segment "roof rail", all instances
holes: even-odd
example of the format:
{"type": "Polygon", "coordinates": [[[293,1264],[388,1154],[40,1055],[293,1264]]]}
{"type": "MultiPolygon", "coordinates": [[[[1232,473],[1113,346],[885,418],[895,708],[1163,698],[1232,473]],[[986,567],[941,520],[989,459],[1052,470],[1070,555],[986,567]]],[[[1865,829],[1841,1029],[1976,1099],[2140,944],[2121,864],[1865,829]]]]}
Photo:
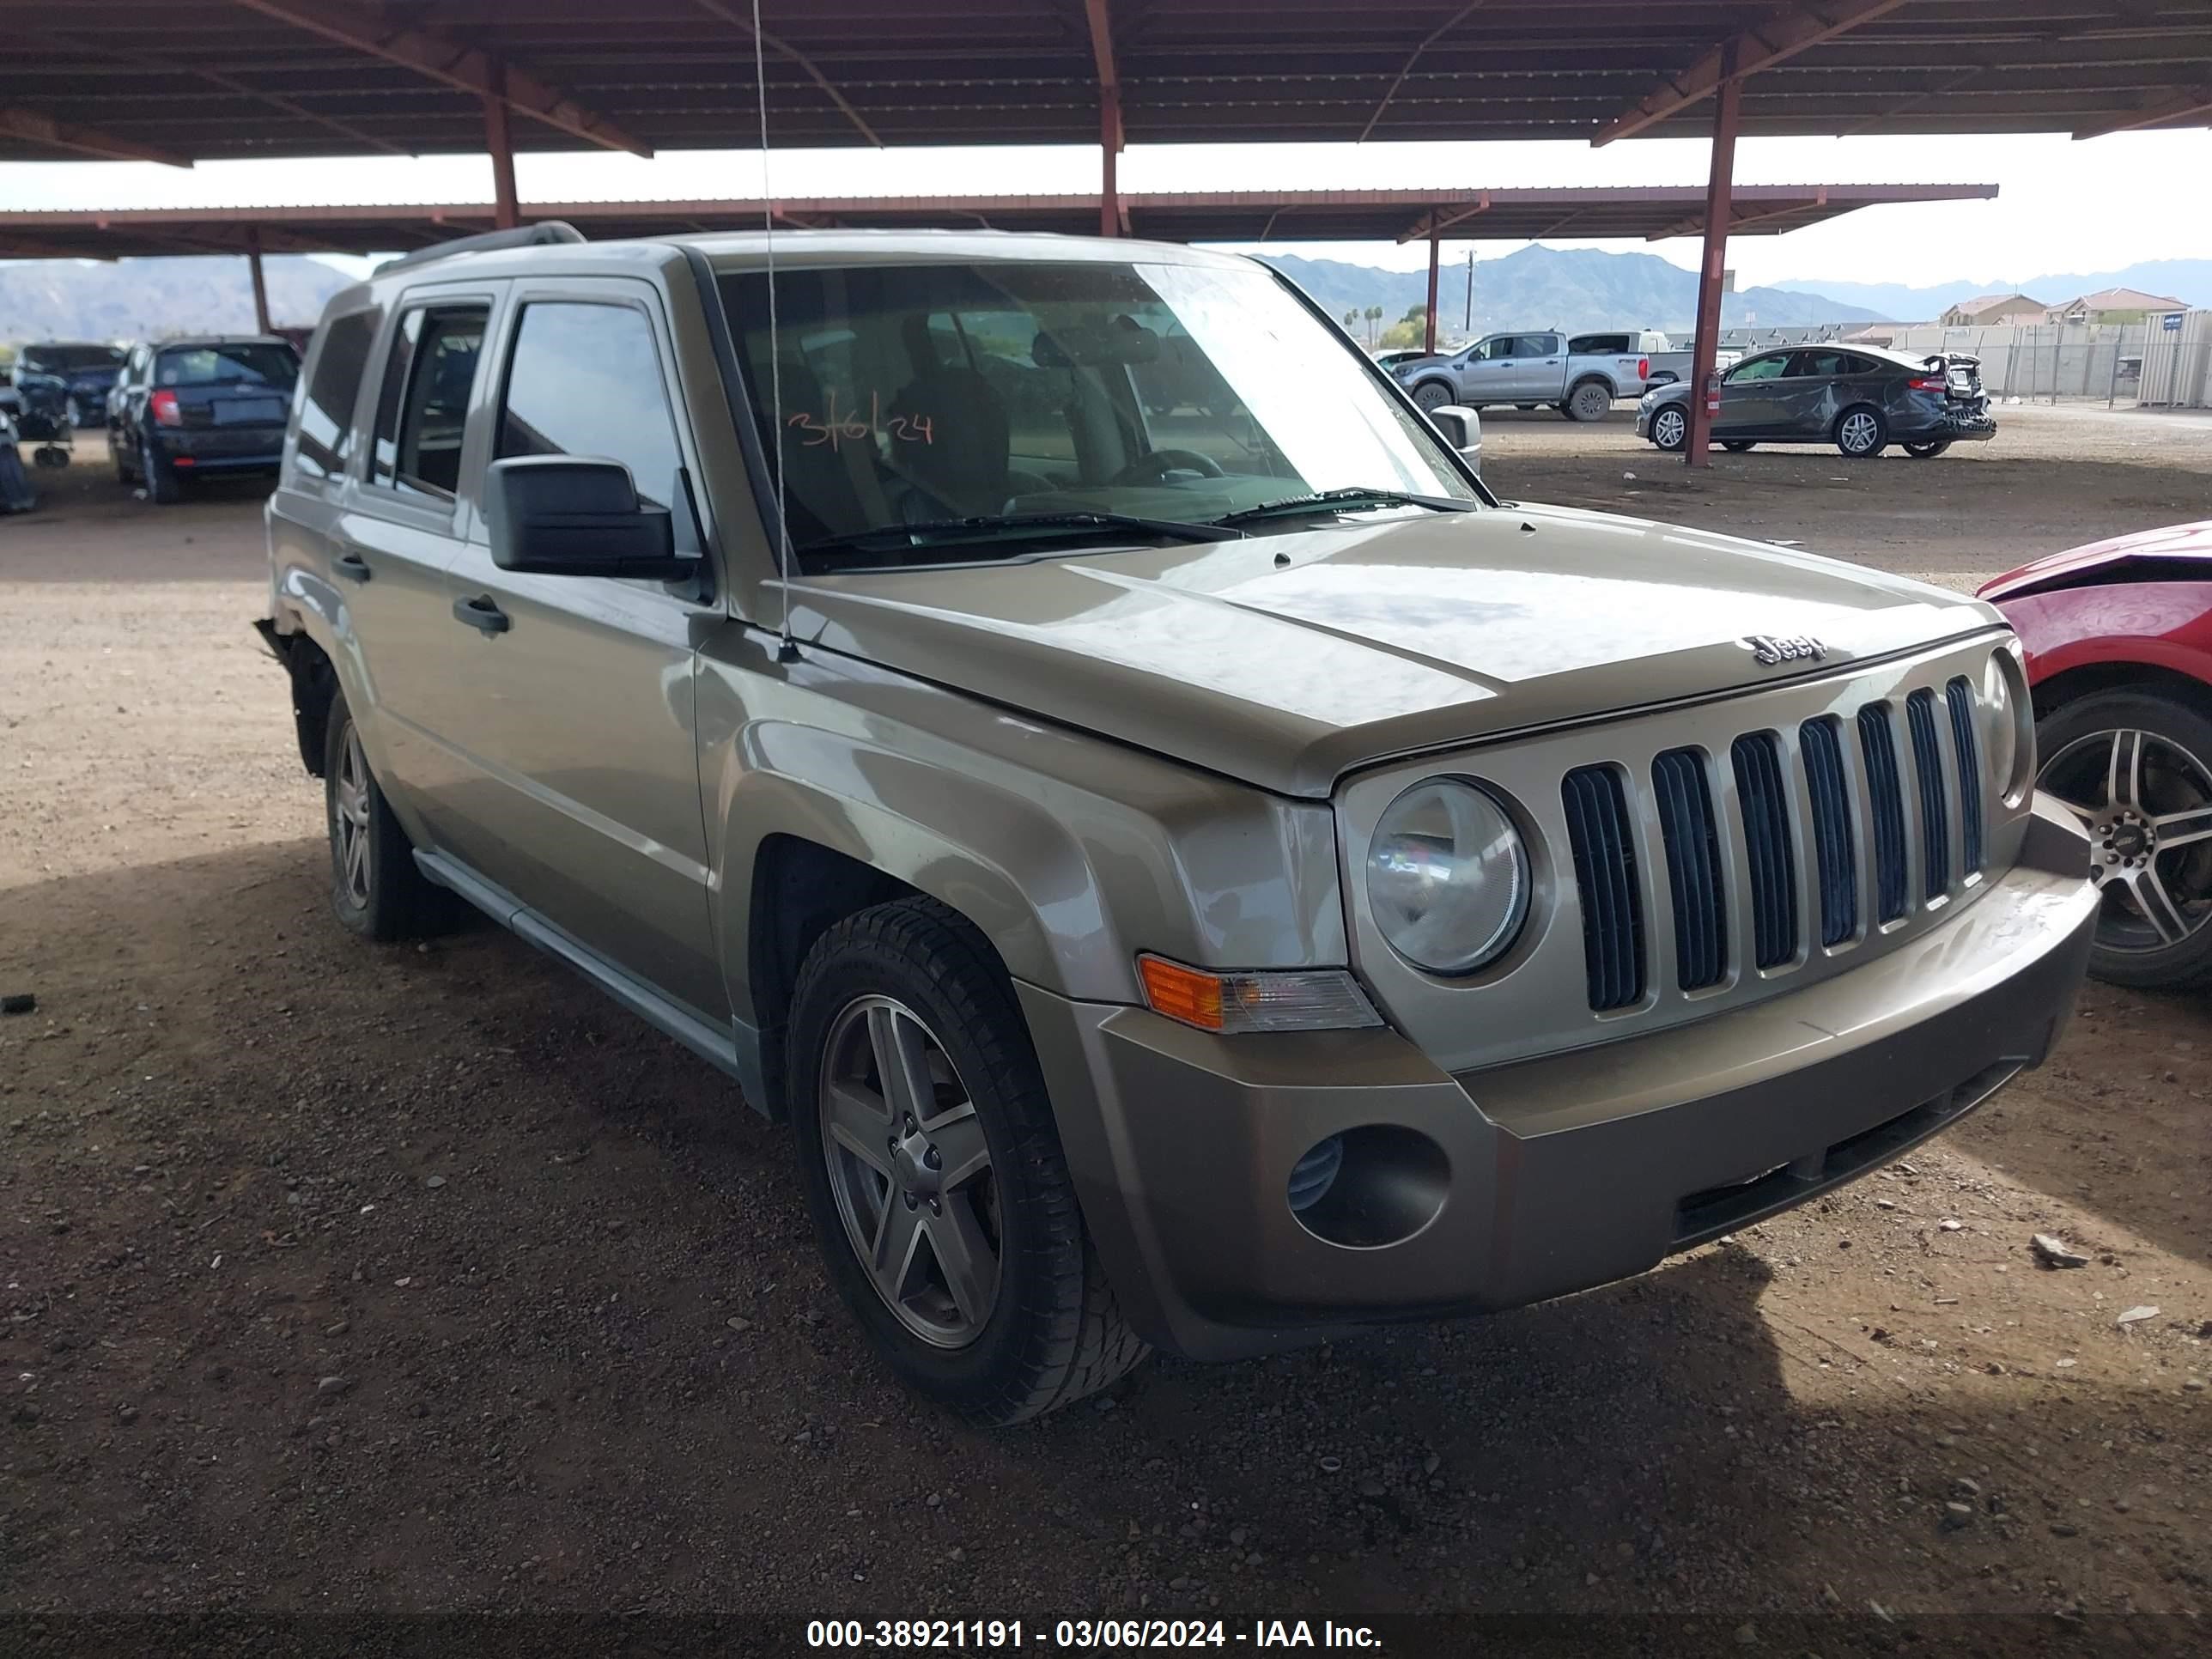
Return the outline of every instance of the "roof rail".
{"type": "Polygon", "coordinates": [[[586,240],[572,224],[559,221],[546,221],[526,226],[500,229],[445,240],[406,253],[377,266],[376,274],[408,268],[459,254],[530,246],[581,243],[586,240]]]}

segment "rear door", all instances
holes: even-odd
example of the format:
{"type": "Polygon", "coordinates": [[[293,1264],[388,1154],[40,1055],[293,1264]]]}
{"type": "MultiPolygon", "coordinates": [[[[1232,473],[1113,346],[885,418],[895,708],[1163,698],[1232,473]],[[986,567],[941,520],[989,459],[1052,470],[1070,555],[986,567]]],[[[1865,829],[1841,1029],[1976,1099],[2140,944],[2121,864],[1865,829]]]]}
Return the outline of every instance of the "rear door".
{"type": "MultiPolygon", "coordinates": [[[[355,672],[366,707],[354,709],[380,784],[428,828],[431,841],[447,850],[477,844],[465,774],[451,736],[466,696],[467,641],[454,625],[447,577],[472,515],[459,486],[470,441],[469,410],[484,367],[483,344],[498,307],[498,287],[479,284],[410,289],[383,324],[363,401],[368,421],[361,443],[348,445],[346,476],[327,536],[330,574],[348,618],[355,672]]],[[[320,447],[304,406],[294,467],[302,471],[320,447]]]]}
{"type": "Polygon", "coordinates": [[[1777,416],[1789,435],[1808,438],[1826,437],[1841,408],[1864,395],[1880,402],[1880,387],[1867,381],[1871,362],[1858,355],[1834,348],[1803,348],[1791,354],[1789,368],[1777,392],[1777,416]]]}
{"type": "MultiPolygon", "coordinates": [[[[471,812],[481,872],[577,944],[720,1026],[729,1020],[728,999],[709,925],[707,859],[693,712],[693,629],[717,609],[657,582],[520,573],[496,568],[480,522],[473,525],[452,574],[456,611],[443,626],[470,669],[453,729],[471,772],[471,812]]],[[[517,282],[491,398],[491,442],[484,459],[556,454],[615,460],[628,467],[640,500],[672,508],[679,550],[702,551],[688,478],[697,475],[683,437],[666,323],[652,285],[623,278],[517,282]]]]}

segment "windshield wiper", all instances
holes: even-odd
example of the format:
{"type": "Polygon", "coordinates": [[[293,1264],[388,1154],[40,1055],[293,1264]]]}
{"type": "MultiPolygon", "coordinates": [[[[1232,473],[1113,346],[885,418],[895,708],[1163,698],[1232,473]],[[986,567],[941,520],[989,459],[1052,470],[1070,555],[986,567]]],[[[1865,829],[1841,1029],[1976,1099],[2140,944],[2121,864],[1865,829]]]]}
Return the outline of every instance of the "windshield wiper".
{"type": "Polygon", "coordinates": [[[1279,499],[1228,514],[1211,522],[1218,526],[1228,526],[1295,514],[1349,510],[1373,507],[1419,506],[1445,512],[1476,511],[1479,503],[1454,498],[1352,486],[1279,499]]]}
{"type": "Polygon", "coordinates": [[[794,550],[802,555],[844,550],[876,551],[1000,539],[1019,539],[1036,534],[1088,534],[1103,531],[1127,531],[1187,541],[1215,542],[1243,538],[1243,532],[1218,522],[1196,522],[1093,511],[1069,511],[993,516],[982,515],[870,527],[817,538],[794,550]]]}

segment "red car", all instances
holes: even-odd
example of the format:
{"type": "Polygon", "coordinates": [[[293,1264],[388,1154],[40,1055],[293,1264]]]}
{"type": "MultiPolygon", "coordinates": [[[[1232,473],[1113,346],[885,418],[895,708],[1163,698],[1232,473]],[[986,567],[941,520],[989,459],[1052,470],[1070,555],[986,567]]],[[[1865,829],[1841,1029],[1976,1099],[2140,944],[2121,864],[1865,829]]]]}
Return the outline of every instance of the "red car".
{"type": "Polygon", "coordinates": [[[2040,787],[2080,814],[2093,835],[2093,876],[2106,895],[2091,964],[2094,973],[2126,986],[2179,988],[2212,981],[2212,520],[2115,538],[2043,558],[1990,581],[1978,591],[2006,614],[2023,641],[2037,721],[2040,787]]]}

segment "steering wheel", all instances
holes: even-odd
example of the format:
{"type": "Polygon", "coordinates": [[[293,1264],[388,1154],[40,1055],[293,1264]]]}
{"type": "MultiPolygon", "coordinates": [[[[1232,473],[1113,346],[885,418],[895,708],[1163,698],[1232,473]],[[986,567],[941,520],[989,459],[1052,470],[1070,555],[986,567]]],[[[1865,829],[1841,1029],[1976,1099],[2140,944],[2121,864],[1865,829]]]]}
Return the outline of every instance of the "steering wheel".
{"type": "Polygon", "coordinates": [[[1181,470],[1197,471],[1201,476],[1218,478],[1225,476],[1224,468],[1212,458],[1194,451],[1178,448],[1155,449],[1131,463],[1107,482],[1113,486],[1164,483],[1168,471],[1181,470]]]}

